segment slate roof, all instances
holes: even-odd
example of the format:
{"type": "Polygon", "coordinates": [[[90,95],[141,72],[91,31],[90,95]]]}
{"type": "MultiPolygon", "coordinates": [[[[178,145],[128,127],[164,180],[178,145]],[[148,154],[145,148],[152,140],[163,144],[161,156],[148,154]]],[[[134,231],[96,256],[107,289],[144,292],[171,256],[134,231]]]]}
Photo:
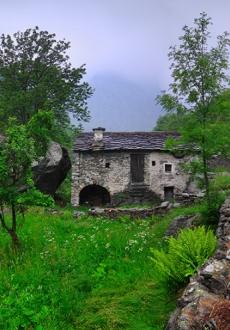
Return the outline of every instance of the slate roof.
{"type": "MultiPolygon", "coordinates": [[[[164,150],[165,143],[168,137],[173,137],[175,138],[179,136],[179,134],[175,132],[166,132],[156,131],[154,132],[104,132],[103,141],[104,145],[102,150],[108,151],[117,150],[164,150]]],[[[76,139],[74,146],[74,151],[89,151],[94,149],[92,145],[94,141],[93,139],[94,133],[90,132],[91,133],[81,133],[76,139]]]]}

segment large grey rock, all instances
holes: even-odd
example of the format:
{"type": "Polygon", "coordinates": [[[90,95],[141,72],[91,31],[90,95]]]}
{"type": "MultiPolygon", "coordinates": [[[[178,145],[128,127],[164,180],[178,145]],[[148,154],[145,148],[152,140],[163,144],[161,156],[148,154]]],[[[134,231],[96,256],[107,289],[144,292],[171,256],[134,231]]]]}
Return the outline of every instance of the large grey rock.
{"type": "Polygon", "coordinates": [[[160,204],[160,208],[169,208],[170,206],[170,202],[169,201],[165,201],[160,204]]]}
{"type": "Polygon", "coordinates": [[[56,191],[60,185],[64,180],[66,178],[67,174],[71,167],[71,161],[67,150],[55,142],[52,142],[47,152],[46,157],[37,163],[34,164],[33,168],[35,180],[35,184],[38,189],[43,192],[52,195],[54,195],[56,191]]]}
{"type": "Polygon", "coordinates": [[[81,218],[81,217],[86,215],[87,213],[83,211],[74,211],[73,213],[73,217],[76,218],[81,218]]]}

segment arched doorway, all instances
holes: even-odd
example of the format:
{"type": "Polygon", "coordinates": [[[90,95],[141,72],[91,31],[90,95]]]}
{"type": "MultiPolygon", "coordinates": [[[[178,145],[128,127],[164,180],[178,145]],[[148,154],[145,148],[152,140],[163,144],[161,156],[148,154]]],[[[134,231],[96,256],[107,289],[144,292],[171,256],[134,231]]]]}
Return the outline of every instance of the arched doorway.
{"type": "Polygon", "coordinates": [[[80,205],[87,204],[91,206],[102,206],[106,204],[110,203],[110,195],[108,191],[108,190],[101,186],[100,185],[92,184],[93,185],[89,185],[83,188],[80,193],[80,205]]]}

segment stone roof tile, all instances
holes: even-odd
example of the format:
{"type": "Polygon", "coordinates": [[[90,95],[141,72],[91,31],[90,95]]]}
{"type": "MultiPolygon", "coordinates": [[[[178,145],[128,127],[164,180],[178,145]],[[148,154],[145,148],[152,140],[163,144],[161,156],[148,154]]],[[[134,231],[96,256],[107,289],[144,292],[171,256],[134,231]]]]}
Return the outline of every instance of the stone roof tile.
{"type": "MultiPolygon", "coordinates": [[[[153,132],[105,132],[103,135],[103,150],[109,151],[110,150],[162,150],[164,149],[167,138],[171,137],[175,138],[179,136],[179,134],[175,132],[169,132],[155,131],[153,132]]],[[[74,151],[88,151],[93,150],[93,141],[94,133],[81,133],[76,139],[74,146],[74,151]]]]}

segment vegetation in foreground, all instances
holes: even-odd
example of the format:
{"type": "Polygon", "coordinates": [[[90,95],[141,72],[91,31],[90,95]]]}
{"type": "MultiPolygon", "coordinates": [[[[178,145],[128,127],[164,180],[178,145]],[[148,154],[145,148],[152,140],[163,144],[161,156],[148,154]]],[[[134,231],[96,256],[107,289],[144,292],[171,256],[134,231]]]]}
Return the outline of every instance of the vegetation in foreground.
{"type": "Polygon", "coordinates": [[[163,235],[171,219],[180,214],[191,214],[196,213],[202,209],[202,205],[185,209],[179,208],[174,210],[163,218],[155,217],[145,220],[130,221],[127,217],[116,221],[84,217],[77,219],[73,219],[69,210],[55,215],[41,209],[31,210],[25,220],[19,218],[19,234],[23,243],[22,249],[20,253],[12,255],[9,238],[2,230],[0,234],[0,258],[1,262],[0,283],[0,326],[1,330],[26,329],[46,330],[69,329],[163,329],[168,316],[175,306],[175,293],[170,293],[167,286],[157,284],[154,280],[154,270],[150,248],[162,248],[164,244],[163,235]]]}
{"type": "Polygon", "coordinates": [[[153,260],[155,265],[154,270],[155,270],[154,277],[158,283],[162,281],[164,285],[174,286],[175,288],[187,283],[189,279],[196,271],[199,268],[203,265],[204,261],[208,259],[215,251],[217,240],[212,230],[207,229],[203,226],[198,226],[200,227],[181,230],[177,237],[171,237],[169,238],[166,251],[157,249],[151,249],[153,253],[153,260]]]}

